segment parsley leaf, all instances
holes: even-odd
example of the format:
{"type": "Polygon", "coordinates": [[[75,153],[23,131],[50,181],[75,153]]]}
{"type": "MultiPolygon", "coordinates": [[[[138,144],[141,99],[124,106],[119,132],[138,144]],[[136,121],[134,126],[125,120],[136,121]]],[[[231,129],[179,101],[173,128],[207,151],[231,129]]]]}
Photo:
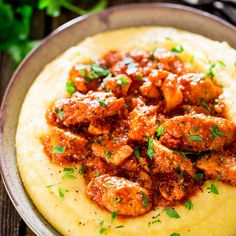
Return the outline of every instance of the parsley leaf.
{"type": "Polygon", "coordinates": [[[59,196],[63,201],[64,199],[65,195],[64,197],[66,191],[67,192],[69,191],[64,189],[65,188],[60,187],[59,186],[58,191],[59,196]]]}
{"type": "Polygon", "coordinates": [[[198,181],[203,178],[203,173],[197,173],[198,174],[195,174],[194,178],[197,182],[198,181]]]}
{"type": "Polygon", "coordinates": [[[38,8],[42,10],[42,9],[46,9],[48,15],[54,17],[56,17],[60,15],[62,7],[67,9],[68,10],[77,14],[82,15],[90,13],[94,13],[99,11],[105,8],[107,4],[107,0],[101,0],[93,7],[88,10],[85,10],[80,8],[75,5],[71,4],[71,2],[67,0],[40,0],[38,4],[38,8]]]}
{"type": "Polygon", "coordinates": [[[179,214],[177,213],[175,209],[168,207],[167,206],[164,210],[169,217],[174,218],[180,218],[179,214]]]}
{"type": "Polygon", "coordinates": [[[63,154],[65,152],[66,148],[67,147],[61,146],[54,146],[52,152],[54,154],[63,154]]]}
{"type": "Polygon", "coordinates": [[[58,115],[60,119],[61,117],[61,120],[64,116],[64,111],[60,108],[59,108],[56,113],[56,115],[58,115]]]}
{"type": "Polygon", "coordinates": [[[213,139],[217,137],[223,137],[224,136],[224,132],[223,132],[219,130],[217,125],[213,124],[212,127],[211,131],[211,135],[213,139]]]}
{"type": "Polygon", "coordinates": [[[139,161],[141,157],[138,146],[135,146],[134,149],[135,156],[136,156],[139,161]]]}
{"type": "Polygon", "coordinates": [[[67,173],[61,178],[63,179],[67,179],[65,178],[72,179],[76,179],[77,177],[73,175],[69,174],[71,173],[67,173]]]}
{"type": "Polygon", "coordinates": [[[192,141],[202,141],[202,137],[198,135],[191,135],[190,137],[189,135],[189,139],[192,141]]]}
{"type": "Polygon", "coordinates": [[[95,177],[98,177],[99,175],[98,171],[97,170],[94,174],[95,177]]]}
{"type": "Polygon", "coordinates": [[[176,232],[173,233],[169,236],[180,236],[180,234],[178,233],[174,233],[176,232]]]}
{"type": "Polygon", "coordinates": [[[212,64],[211,66],[210,64],[210,67],[208,71],[207,73],[206,71],[206,76],[213,77],[214,77],[215,74],[213,70],[215,68],[216,64],[212,64]]]}
{"type": "Polygon", "coordinates": [[[104,155],[108,163],[112,155],[112,152],[108,150],[107,152],[107,150],[103,150],[104,155]]]}
{"type": "Polygon", "coordinates": [[[66,88],[67,92],[71,95],[76,91],[74,84],[72,81],[68,81],[67,83],[66,81],[66,88]]]}
{"type": "Polygon", "coordinates": [[[213,182],[212,184],[211,182],[210,188],[209,186],[210,191],[214,194],[219,195],[219,193],[218,189],[213,182]]]}
{"type": "Polygon", "coordinates": [[[154,139],[155,138],[151,137],[148,142],[148,148],[147,153],[150,159],[152,159],[154,156],[153,143],[154,139]]]}
{"type": "Polygon", "coordinates": [[[147,207],[149,203],[149,202],[145,193],[142,193],[142,203],[144,207],[147,207]]]}
{"type": "Polygon", "coordinates": [[[66,167],[62,170],[64,171],[72,174],[73,172],[74,174],[74,169],[69,167],[66,167]]]}
{"type": "Polygon", "coordinates": [[[108,104],[105,102],[101,100],[99,100],[99,102],[100,106],[104,108],[107,107],[108,104]]]}
{"type": "Polygon", "coordinates": [[[82,175],[86,169],[87,167],[84,165],[80,168],[79,173],[81,175],[82,175]]]}
{"type": "Polygon", "coordinates": [[[157,130],[156,135],[157,137],[161,136],[161,135],[164,131],[164,127],[163,126],[159,126],[157,130]]]}
{"type": "Polygon", "coordinates": [[[126,87],[128,84],[128,77],[124,75],[119,75],[116,77],[118,81],[117,83],[123,87],[126,87]]]}
{"type": "Polygon", "coordinates": [[[102,234],[107,234],[108,233],[108,229],[104,227],[104,221],[101,221],[97,224],[100,226],[99,233],[102,234]]]}
{"type": "Polygon", "coordinates": [[[176,47],[171,49],[171,52],[178,55],[179,54],[183,52],[184,52],[184,50],[183,46],[178,46],[176,47]]]}
{"type": "Polygon", "coordinates": [[[118,214],[118,210],[113,212],[112,211],[111,218],[111,223],[114,221],[118,214]]]}
{"type": "Polygon", "coordinates": [[[187,200],[184,205],[185,205],[186,209],[188,210],[192,210],[193,208],[193,204],[191,200],[187,200]]]}
{"type": "Polygon", "coordinates": [[[114,227],[118,229],[119,228],[124,228],[124,225],[121,225],[114,227]]]}
{"type": "Polygon", "coordinates": [[[115,199],[114,202],[115,205],[119,204],[121,202],[122,198],[119,197],[115,199]]]}

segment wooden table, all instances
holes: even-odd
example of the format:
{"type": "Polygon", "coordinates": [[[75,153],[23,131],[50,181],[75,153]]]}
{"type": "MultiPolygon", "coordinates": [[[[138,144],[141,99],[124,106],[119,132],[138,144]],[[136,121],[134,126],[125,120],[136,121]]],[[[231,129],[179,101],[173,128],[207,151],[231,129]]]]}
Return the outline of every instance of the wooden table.
{"type": "MultiPolygon", "coordinates": [[[[14,208],[6,192],[0,177],[0,235],[3,236],[25,236],[23,235],[31,236],[35,235],[26,225],[20,217],[14,208]]],[[[53,19],[47,16],[46,16],[44,12],[35,12],[32,24],[32,29],[38,29],[32,32],[32,39],[39,39],[44,37],[60,25],[78,16],[67,11],[63,11],[63,14],[58,18],[53,19]]],[[[8,83],[13,72],[13,67],[14,63],[10,60],[9,56],[4,53],[0,53],[0,102],[3,95],[6,87],[8,83]]],[[[140,0],[135,1],[129,0],[109,0],[109,6],[118,5],[126,3],[141,2],[154,2],[149,0],[144,1],[140,0]]],[[[203,9],[220,16],[225,17],[210,7],[203,9]]],[[[181,3],[181,1],[155,1],[158,2],[164,2],[181,3]]]]}

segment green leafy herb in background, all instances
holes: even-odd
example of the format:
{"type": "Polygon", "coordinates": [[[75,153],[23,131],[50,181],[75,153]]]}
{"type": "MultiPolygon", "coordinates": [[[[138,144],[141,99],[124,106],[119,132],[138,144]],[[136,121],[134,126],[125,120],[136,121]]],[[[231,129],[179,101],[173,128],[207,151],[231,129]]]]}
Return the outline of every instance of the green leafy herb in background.
{"type": "Polygon", "coordinates": [[[0,0],[0,22],[2,22],[0,25],[0,52],[7,52],[12,59],[16,64],[16,65],[20,63],[23,58],[27,55],[29,51],[39,43],[39,40],[30,40],[31,22],[33,14],[36,10],[45,10],[47,14],[52,17],[58,17],[61,13],[61,9],[64,8],[79,15],[97,12],[105,8],[107,4],[107,0],[100,0],[91,8],[87,10],[78,7],[77,5],[82,3],[86,4],[93,3],[92,1],[88,0],[79,1],[65,0],[41,0],[37,1],[33,0],[20,0],[16,2],[7,3],[7,0],[0,0]]]}

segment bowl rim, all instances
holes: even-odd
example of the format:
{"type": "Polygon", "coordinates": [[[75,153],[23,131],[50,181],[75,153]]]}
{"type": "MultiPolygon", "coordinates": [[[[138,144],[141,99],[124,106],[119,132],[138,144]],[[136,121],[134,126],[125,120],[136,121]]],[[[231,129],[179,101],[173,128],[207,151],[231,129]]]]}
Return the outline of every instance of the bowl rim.
{"type": "MultiPolygon", "coordinates": [[[[217,23],[222,26],[231,30],[236,34],[236,27],[230,23],[224,20],[219,17],[204,11],[191,7],[179,4],[167,3],[133,3],[129,4],[124,4],[110,7],[98,13],[90,14],[79,16],[63,24],[53,31],[46,37],[40,42],[40,44],[30,51],[20,64],[12,75],[4,94],[1,104],[0,111],[0,135],[3,136],[3,130],[5,122],[4,118],[7,110],[7,105],[10,94],[11,96],[11,91],[14,85],[18,79],[18,75],[24,68],[27,64],[27,62],[31,59],[32,55],[36,54],[47,42],[62,32],[66,30],[76,24],[78,24],[94,16],[102,18],[116,11],[127,9],[153,8],[166,9],[170,9],[180,11],[186,11],[196,15],[207,19],[217,23]]],[[[28,219],[27,215],[20,210],[16,202],[12,193],[9,185],[8,185],[6,176],[4,172],[3,165],[3,157],[2,148],[0,148],[0,172],[5,189],[14,207],[20,216],[29,227],[36,235],[40,235],[37,229],[32,225],[28,219]]],[[[0,143],[0,147],[3,147],[2,143],[0,143]]]]}

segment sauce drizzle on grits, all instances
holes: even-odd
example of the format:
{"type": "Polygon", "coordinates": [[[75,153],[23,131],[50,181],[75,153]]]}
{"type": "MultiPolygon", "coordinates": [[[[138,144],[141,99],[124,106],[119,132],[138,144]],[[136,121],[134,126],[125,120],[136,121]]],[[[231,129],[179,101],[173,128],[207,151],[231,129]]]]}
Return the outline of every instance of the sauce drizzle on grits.
{"type": "MultiPolygon", "coordinates": [[[[222,94],[222,89],[214,80],[214,75],[212,68],[206,73],[195,73],[189,69],[187,64],[178,56],[185,48],[177,47],[170,51],[160,48],[150,51],[135,50],[124,53],[117,51],[110,51],[97,61],[84,64],[76,64],[70,70],[66,88],[70,96],[56,101],[49,108],[46,114],[47,123],[51,126],[51,133],[41,138],[45,152],[53,164],[69,167],[76,163],[81,163],[87,185],[87,197],[109,211],[125,216],[137,216],[142,215],[157,207],[172,207],[183,204],[199,191],[206,180],[215,180],[236,186],[236,149],[235,145],[236,133],[236,127],[232,121],[226,118],[224,100],[222,94]]],[[[218,191],[214,184],[210,190],[217,195],[218,191]]]]}

